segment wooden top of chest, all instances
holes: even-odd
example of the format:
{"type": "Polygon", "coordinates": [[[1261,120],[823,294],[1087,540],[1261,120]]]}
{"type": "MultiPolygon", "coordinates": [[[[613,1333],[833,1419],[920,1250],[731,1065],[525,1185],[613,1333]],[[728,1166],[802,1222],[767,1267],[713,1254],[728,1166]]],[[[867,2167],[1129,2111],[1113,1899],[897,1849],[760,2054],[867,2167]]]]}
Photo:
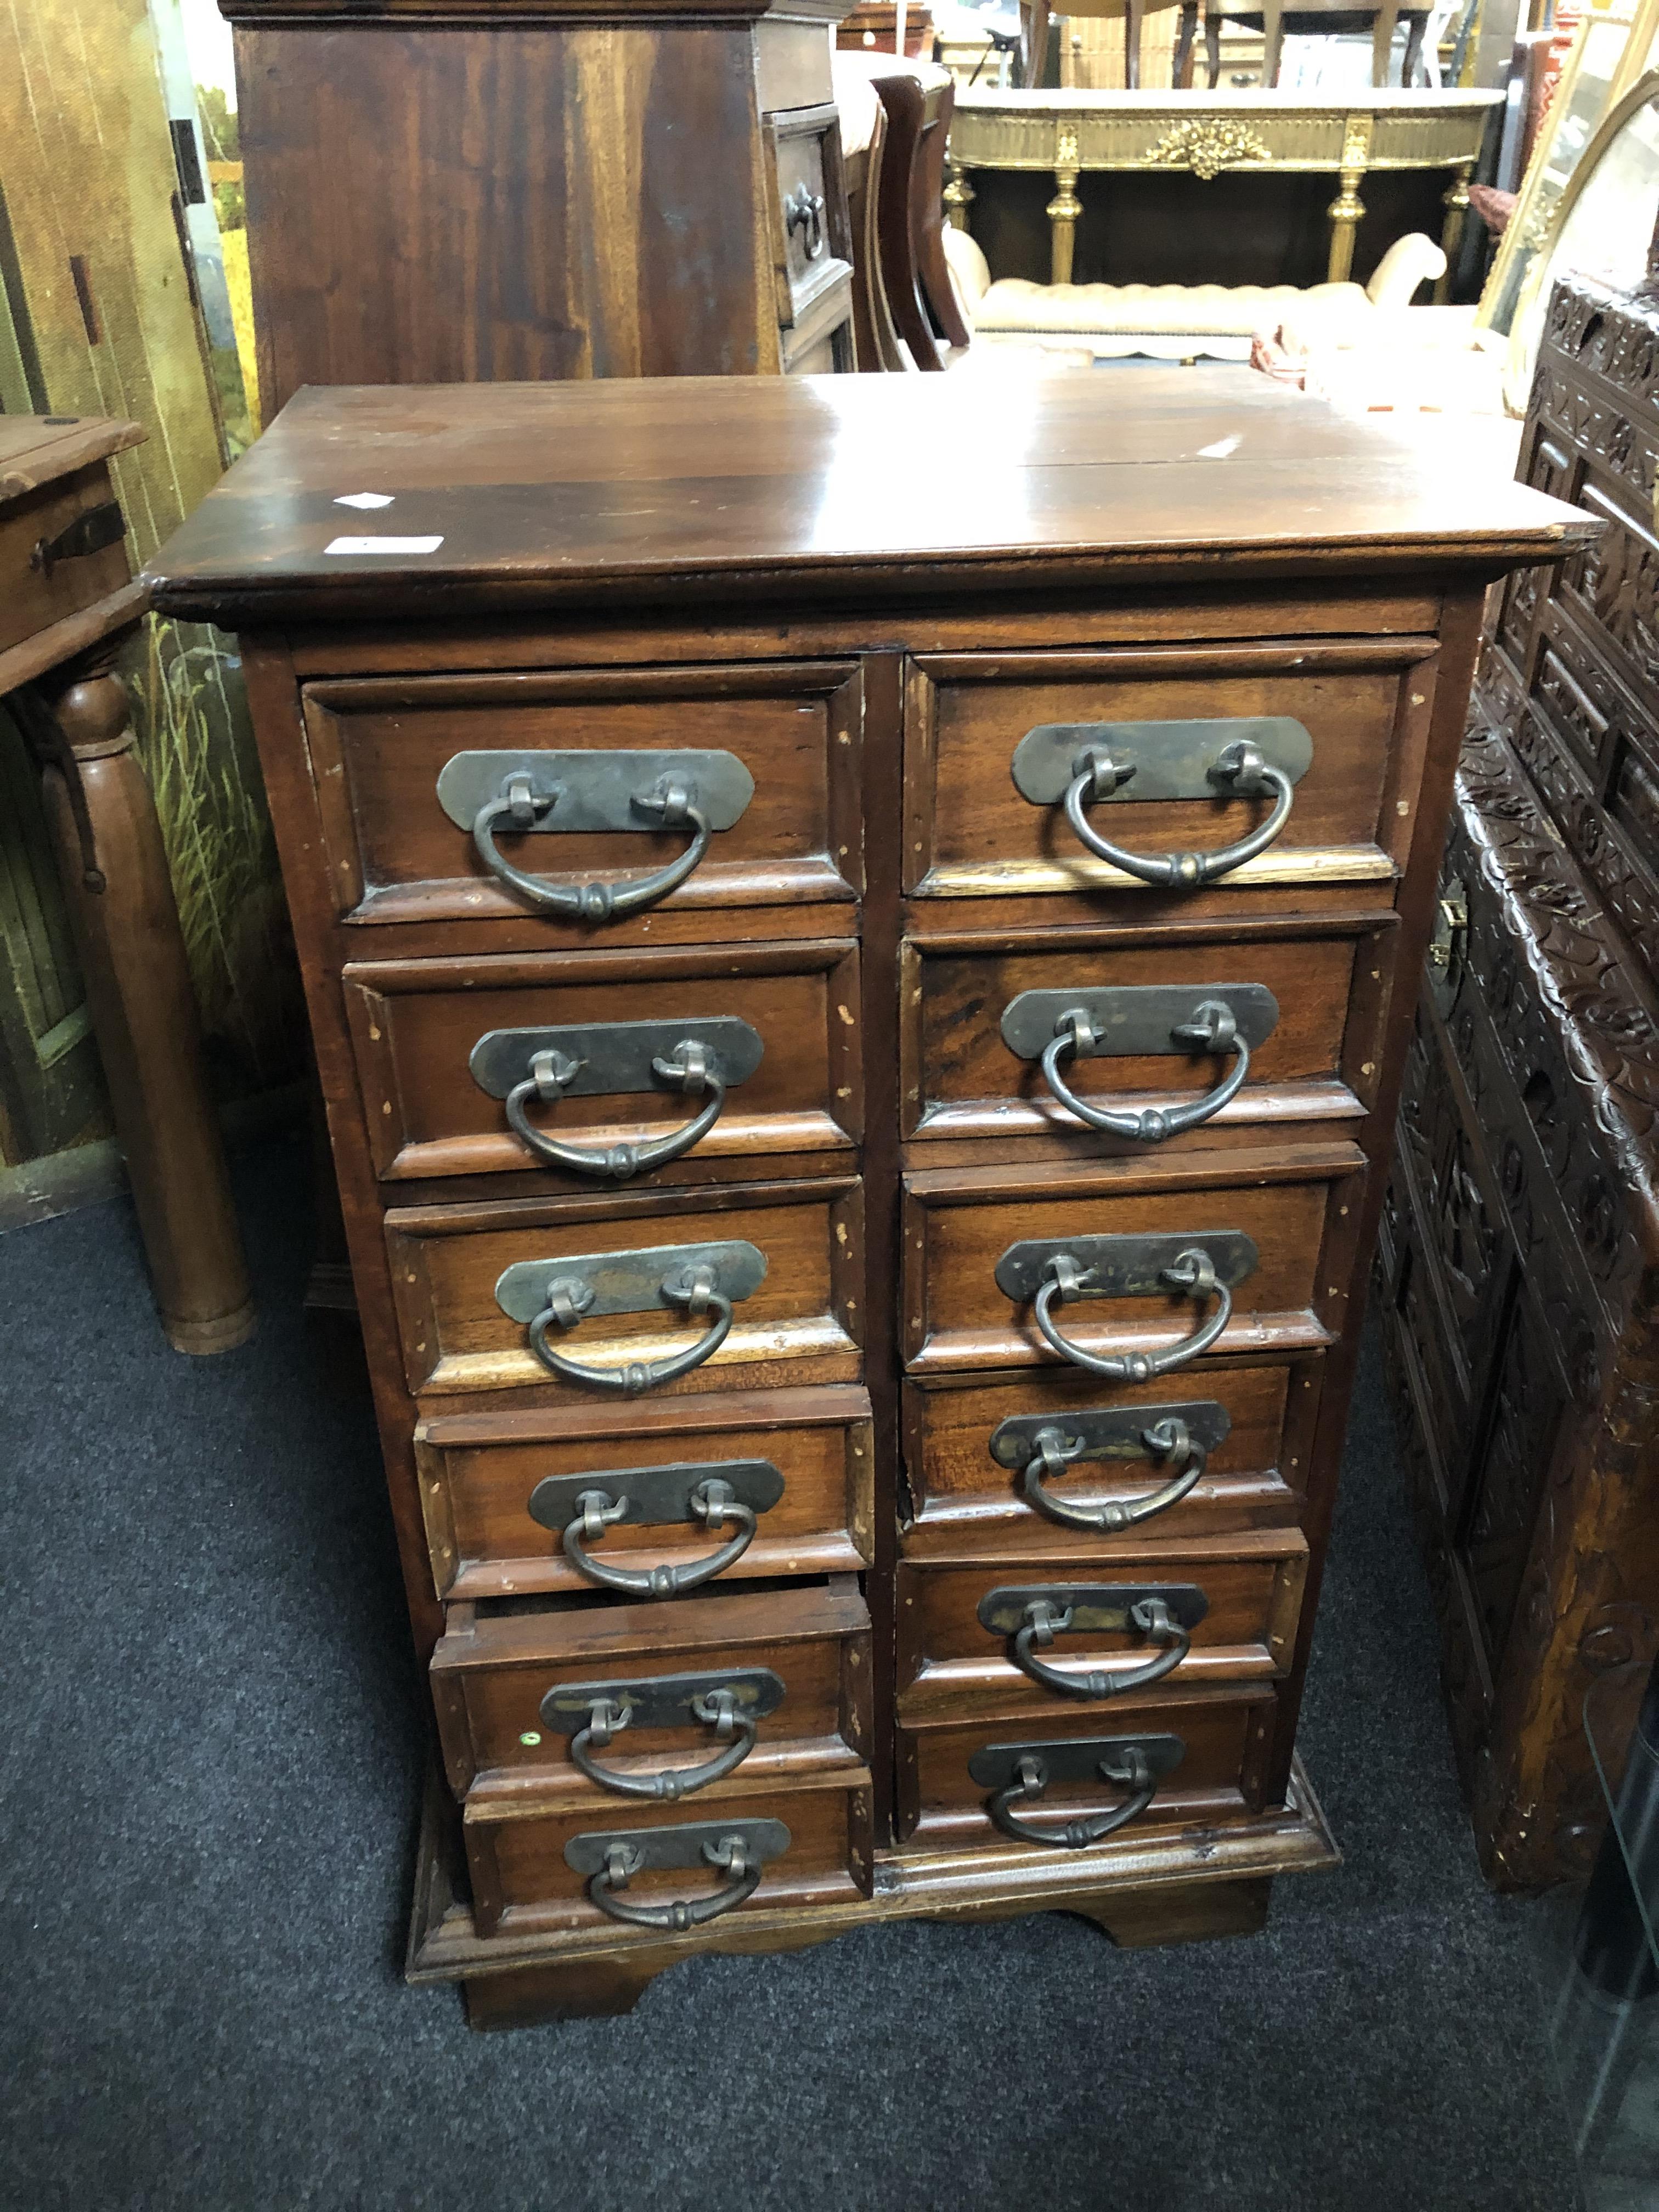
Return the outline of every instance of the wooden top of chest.
{"type": "Polygon", "coordinates": [[[1599,532],[1590,518],[1463,459],[1445,433],[1424,444],[1333,411],[1259,375],[1152,368],[1093,373],[615,380],[522,385],[306,388],[155,558],[149,573],[162,610],[247,628],[280,620],[428,620],[511,605],[597,606],[718,598],[875,598],[1089,584],[1252,574],[1458,566],[1496,573],[1522,559],[1550,558],[1599,532]],[[362,493],[390,496],[386,505],[345,504],[362,493]]]}

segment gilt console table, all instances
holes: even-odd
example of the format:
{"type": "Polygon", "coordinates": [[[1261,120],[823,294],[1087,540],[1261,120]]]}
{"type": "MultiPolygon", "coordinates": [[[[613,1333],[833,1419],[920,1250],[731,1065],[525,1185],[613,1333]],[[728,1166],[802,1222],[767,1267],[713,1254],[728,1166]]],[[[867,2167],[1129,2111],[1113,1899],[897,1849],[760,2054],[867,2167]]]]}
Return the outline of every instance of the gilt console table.
{"type": "MultiPolygon", "coordinates": [[[[1046,172],[1053,175],[1056,192],[1046,209],[1051,228],[1051,283],[1071,283],[1076,227],[1083,210],[1077,186],[1083,174],[1184,169],[1215,183],[1240,170],[1329,173],[1339,180],[1329,214],[1328,280],[1345,281],[1351,272],[1355,231],[1365,211],[1359,190],[1369,173],[1400,169],[1449,170],[1442,238],[1449,271],[1455,262],[1487,115],[1503,96],[1493,91],[1376,90],[1324,95],[1258,88],[1223,92],[975,90],[958,93],[951,133],[945,201],[952,223],[967,228],[975,169],[1046,172]]],[[[1449,276],[1437,288],[1437,301],[1445,298],[1449,276]]]]}
{"type": "Polygon", "coordinates": [[[1274,1877],[1334,1856],[1293,1747],[1366,1278],[1486,587],[1511,566],[1561,558],[1597,526],[1537,490],[1488,478],[1245,374],[1227,389],[1131,368],[1103,407],[1093,377],[1033,377],[1022,437],[986,448],[966,497],[916,496],[915,453],[982,443],[982,391],[965,377],[714,380],[305,392],[154,562],[159,604],[238,630],[306,981],[410,1611],[443,1753],[420,1857],[409,1971],[464,1982],[475,2021],[625,2008],[652,1975],[693,1951],[793,1949],[878,1918],[1080,1911],[1127,1943],[1259,1928],[1274,1877]],[[342,484],[388,499],[367,532],[342,484]]]}

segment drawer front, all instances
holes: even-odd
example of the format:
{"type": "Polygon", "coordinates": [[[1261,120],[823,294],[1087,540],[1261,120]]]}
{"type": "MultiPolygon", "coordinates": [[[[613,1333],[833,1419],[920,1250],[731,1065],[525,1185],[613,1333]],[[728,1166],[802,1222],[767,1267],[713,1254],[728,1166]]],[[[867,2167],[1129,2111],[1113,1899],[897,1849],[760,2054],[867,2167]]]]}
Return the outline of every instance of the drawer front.
{"type": "Polygon", "coordinates": [[[1026,942],[954,940],[906,945],[902,991],[903,1129],[908,1136],[957,1138],[1066,1135],[1096,1153],[1144,1152],[1149,1141],[1131,1132],[1089,1127],[1045,1073],[1044,1054],[1057,1035],[1068,1040],[1053,1056],[1059,1085],[1089,1108],[1135,1119],[1150,1111],[1192,1109],[1232,1085],[1240,1050],[1206,1009],[1223,1006],[1247,1054],[1245,1079],[1212,1118],[1168,1140],[1187,1149],[1211,1141],[1226,1127],[1357,1115],[1369,1106],[1376,1078],[1381,977],[1376,937],[1247,938],[1124,947],[1102,933],[1070,932],[1026,942]],[[1349,1018],[1358,947],[1380,973],[1349,1018]]]}
{"type": "MultiPolygon", "coordinates": [[[[618,1606],[599,1598],[500,1601],[453,1608],[428,1670],[449,1783],[461,1796],[481,1773],[534,1775],[603,1800],[643,1802],[627,1784],[659,1786],[664,1774],[684,1776],[714,1758],[758,1773],[839,1747],[862,1754],[869,1741],[869,1617],[854,1582],[736,1594],[697,1591],[678,1601],[618,1606]]],[[[689,1802],[702,1791],[687,1784],[663,1793],[689,1802]]]]}
{"type": "Polygon", "coordinates": [[[112,483],[108,461],[101,460],[24,490],[15,476],[9,480],[5,501],[6,595],[0,611],[0,652],[22,644],[58,621],[65,620],[125,587],[131,574],[125,544],[125,525],[112,483]],[[40,547],[55,549],[43,556],[35,552],[40,547]]]}
{"type": "Polygon", "coordinates": [[[763,127],[772,145],[776,187],[775,258],[779,273],[779,321],[785,331],[813,324],[815,307],[833,297],[845,311],[852,275],[847,230],[838,111],[833,103],[775,113],[767,118],[763,127]]]}
{"type": "Polygon", "coordinates": [[[449,1600],[615,1588],[602,1577],[671,1571],[683,1584],[732,1540],[741,1524],[729,1518],[714,1526],[696,1502],[708,1483],[722,1481],[754,1514],[748,1544],[710,1580],[723,1586],[782,1575],[855,1571],[872,1557],[872,1452],[868,1400],[861,1389],[848,1388],[810,1392],[769,1391],[756,1405],[738,1410],[726,1396],[674,1400],[672,1413],[644,1405],[612,1410],[454,1416],[421,1424],[415,1449],[436,1590],[449,1600]],[[586,1488],[599,1487],[623,1513],[596,1541],[580,1534],[567,1556],[564,1531],[580,1520],[578,1500],[586,1488]]]}
{"type": "Polygon", "coordinates": [[[1405,861],[1433,690],[1434,641],[1419,639],[1053,653],[924,656],[913,663],[906,716],[907,888],[930,896],[1012,895],[1135,884],[1134,876],[1084,848],[1060,805],[1069,764],[1086,747],[1105,747],[1116,760],[1138,762],[1135,775],[1085,808],[1087,823],[1113,845],[1146,855],[1220,851],[1267,822],[1272,799],[1231,796],[1224,776],[1208,775],[1229,745],[1261,734],[1224,726],[1270,720],[1299,725],[1305,769],[1294,783],[1289,816],[1268,849],[1221,878],[1231,883],[1389,879],[1405,861]],[[1024,797],[1014,781],[1016,749],[1035,731],[1058,727],[1058,789],[1040,799],[1024,797]],[[1184,793],[1191,783],[1199,795],[1139,796],[1165,786],[1184,793]]]}
{"type": "Polygon", "coordinates": [[[1172,1162],[1162,1178],[1126,1166],[1036,1167],[1018,1180],[990,1169],[915,1174],[905,1183],[904,1353],[913,1371],[1003,1368],[1082,1357],[1129,1364],[1103,1380],[1144,1380],[1133,1363],[1155,1357],[1176,1374],[1197,1356],[1304,1351],[1325,1343],[1342,1322],[1363,1158],[1352,1146],[1284,1148],[1265,1165],[1231,1167],[1232,1154],[1186,1155],[1191,1181],[1172,1162]],[[1218,1338],[1212,1332],[1226,1309],[1219,1291],[1176,1283],[1187,1254],[1203,1253],[1227,1284],[1231,1311],[1218,1338]],[[1069,1262],[1082,1289],[1051,1294],[1056,1261],[1069,1262]],[[1047,1340],[1038,1322],[1047,1282],[1048,1317],[1069,1352],[1047,1340]],[[1100,1294],[1092,1285],[1128,1284],[1124,1293],[1100,1294]]]}
{"type": "Polygon", "coordinates": [[[1099,1715],[1172,1689],[1283,1674],[1290,1662],[1308,1559],[1308,1545],[1295,1530],[1271,1530],[1130,1551],[1012,1555],[1001,1560],[900,1562],[898,1581],[900,1717],[907,1724],[988,1710],[988,1699],[1011,1713],[1045,1708],[1099,1715]],[[1043,1607],[1051,1635],[1030,1616],[1043,1607]],[[1044,1670],[1071,1686],[1063,1690],[1044,1677],[1044,1670]]]}
{"type": "Polygon", "coordinates": [[[1261,1808],[1262,1765],[1273,1722],[1275,1694],[1263,1688],[1247,1697],[1193,1696],[1091,1713],[1080,1707],[900,1730],[898,1748],[901,1834],[923,1847],[1030,1848],[1034,1839],[1010,1831],[1009,1818],[1064,1848],[1068,1822],[1123,1823],[1073,1848],[1109,1856],[1114,1835],[1130,1844],[1150,1830],[1243,1817],[1261,1808]],[[1133,1800],[1150,1785],[1152,1793],[1143,1810],[1134,1811],[1133,1800]],[[1136,1771],[1135,1751],[1145,1762],[1144,1782],[1136,1771]]]}
{"type": "MultiPolygon", "coordinates": [[[[843,1763],[791,1784],[769,1781],[746,1790],[731,1786],[684,1805],[616,1804],[606,1811],[588,1799],[472,1791],[465,1808],[464,1828],[477,1931],[483,1936],[550,1931],[618,1934],[618,1922],[592,1899],[591,1887],[613,1840],[668,1831],[660,1856],[678,1863],[641,1866],[615,1898],[617,1904],[657,1911],[679,1902],[698,1905],[723,1893],[733,1899],[714,1918],[756,1914],[776,1908],[850,1902],[870,1893],[872,1862],[872,1789],[867,1769],[843,1763]],[[733,1835],[744,1836],[760,1867],[760,1879],[749,1895],[704,1850],[733,1835]]],[[[636,1929],[641,1942],[660,1941],[661,1929],[636,1929]]]]}
{"type": "Polygon", "coordinates": [[[465,962],[426,961],[347,966],[343,982],[374,1165],[384,1179],[528,1170],[565,1189],[707,1179],[710,1171],[741,1174],[757,1155],[844,1152],[860,1134],[857,950],[845,943],[746,947],[726,953],[563,954],[465,962]],[[534,1151],[512,1127],[509,1109],[538,1137],[577,1156],[569,1161],[534,1151]],[[702,1121],[708,1125],[687,1151],[675,1153],[677,1137],[702,1121]]]}
{"type": "Polygon", "coordinates": [[[693,845],[690,826],[666,827],[652,799],[659,780],[678,778],[710,817],[707,854],[653,908],[718,908],[854,897],[861,884],[860,788],[860,690],[854,665],[787,665],[676,672],[370,679],[309,684],[303,694],[305,724],[325,845],[341,912],[368,922],[532,920],[548,933],[588,943],[617,919],[544,911],[485,865],[470,824],[476,808],[504,791],[511,762],[527,775],[538,827],[521,834],[503,813],[490,833],[501,861],[568,895],[672,867],[693,845]],[[450,763],[474,755],[495,758],[456,769],[450,763]],[[626,826],[562,828],[600,819],[626,826]]]}
{"type": "Polygon", "coordinates": [[[861,1194],[856,1182],[824,1182],[723,1190],[717,1207],[701,1192],[667,1193],[647,1212],[636,1202],[396,1209],[385,1222],[410,1389],[422,1393],[538,1388],[544,1401],[596,1401],[786,1384],[857,1381],[862,1318],[861,1194]],[[730,1306],[731,1323],[722,1339],[719,1307],[697,1297],[691,1279],[702,1272],[730,1306]],[[532,1349],[539,1322],[550,1362],[532,1349]]]}
{"type": "Polygon", "coordinates": [[[915,1520],[906,1534],[907,1552],[961,1547],[964,1540],[1005,1547],[1010,1541],[1050,1548],[1070,1535],[1081,1547],[1125,1533],[1113,1509],[1128,1511],[1127,1528],[1153,1541],[1285,1518],[1297,1510],[1305,1486],[1323,1358],[1322,1355],[1240,1364],[1204,1360],[1185,1372],[1139,1383],[1109,1383],[1079,1370],[1060,1368],[961,1383],[945,1377],[905,1387],[905,1457],[915,1520]]]}

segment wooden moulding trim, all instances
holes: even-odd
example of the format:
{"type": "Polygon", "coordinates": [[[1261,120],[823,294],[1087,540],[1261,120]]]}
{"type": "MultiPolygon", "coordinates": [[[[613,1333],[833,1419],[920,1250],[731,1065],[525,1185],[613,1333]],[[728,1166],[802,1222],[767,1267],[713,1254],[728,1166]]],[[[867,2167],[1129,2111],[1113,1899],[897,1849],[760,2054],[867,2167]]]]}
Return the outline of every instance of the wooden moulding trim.
{"type": "MultiPolygon", "coordinates": [[[[735,1593],[741,1591],[747,1571],[756,1577],[858,1573],[868,1566],[868,1559],[845,1529],[791,1541],[777,1538],[766,1544],[758,1537],[740,1561],[722,1573],[720,1584],[735,1593]]],[[[588,1595],[593,1587],[557,1557],[464,1561],[441,1594],[448,1601],[536,1595],[588,1595]]],[[[652,1558],[666,1565],[691,1564],[708,1549],[706,1538],[701,1547],[664,1545],[652,1558]]]]}
{"type": "Polygon", "coordinates": [[[1282,1146],[1262,1157],[1232,1152],[1182,1153],[1148,1162],[1145,1158],[1000,1163],[992,1165],[915,1170],[905,1176],[907,1195],[922,1206],[988,1204],[1029,1196],[1035,1200],[1060,1195],[1109,1197],[1188,1189],[1215,1193],[1288,1182],[1326,1181],[1364,1170],[1366,1155],[1351,1142],[1327,1140],[1323,1143],[1282,1146]]]}
{"type": "Polygon", "coordinates": [[[584,609],[613,616],[623,606],[657,602],[670,590],[676,602],[708,601],[729,606],[738,592],[752,613],[761,599],[786,602],[808,587],[820,612],[844,599],[889,603],[906,598],[1109,589],[1123,584],[1174,586],[1279,576],[1325,580],[1355,570],[1374,577],[1431,571],[1480,589],[1519,566],[1561,560],[1600,536],[1602,525],[1586,517],[1581,525],[1550,523],[1521,535],[1504,532],[1444,540],[1361,536],[1322,545],[1316,559],[1304,539],[1203,546],[1116,543],[1051,553],[998,555],[976,549],[929,556],[737,556],[726,562],[627,563],[558,574],[392,568],[330,576],[326,586],[301,576],[252,580],[244,574],[175,578],[148,571],[158,608],[173,616],[252,631],[325,619],[345,627],[380,619],[450,622],[465,611],[494,616],[516,609],[584,609]]]}
{"type": "Polygon", "coordinates": [[[1391,905],[1326,914],[1213,914],[1137,925],[1112,917],[1006,927],[929,929],[925,938],[908,939],[906,951],[923,960],[938,956],[1061,951],[1105,952],[1178,941],[1241,949],[1262,939],[1319,940],[1362,936],[1399,926],[1399,915],[1391,905]]]}
{"type": "Polygon", "coordinates": [[[872,1414],[867,1393],[856,1384],[780,1390],[761,1394],[684,1397],[667,1402],[448,1415],[423,1420],[416,1431],[416,1440],[438,1449],[587,1439],[674,1438],[684,1434],[753,1429],[770,1431],[796,1426],[825,1426],[868,1421],[872,1414]]]}
{"type": "MultiPolygon", "coordinates": [[[[1012,896],[1037,893],[1078,892],[1105,888],[1144,891],[1149,889],[1133,876],[1103,861],[1080,859],[1058,863],[1013,860],[971,866],[959,864],[930,868],[910,896],[924,897],[1012,896]]],[[[1346,848],[1313,848],[1281,853],[1276,848],[1233,871],[1226,880],[1235,885],[1392,882],[1399,873],[1394,862],[1376,845],[1346,848]]]]}
{"type": "MultiPolygon", "coordinates": [[[[699,6],[695,0],[224,0],[220,12],[235,26],[367,30],[398,27],[415,22],[462,27],[508,27],[550,21],[563,27],[622,27],[668,21],[695,27],[750,23],[769,12],[768,0],[721,0],[718,6],[699,6]]],[[[844,7],[823,20],[839,21],[844,7]]]]}
{"type": "Polygon", "coordinates": [[[1030,1911],[1097,1909],[1113,1898],[1170,1886],[1332,1869],[1340,1863],[1340,1851],[1299,1758],[1293,1764],[1285,1805],[1254,1817],[1137,1838],[1131,1833],[1079,1855],[1014,1845],[935,1850],[878,1850],[872,1897],[813,1907],[748,1909],[683,1937],[629,1937],[613,1929],[479,1938],[469,1910],[454,1897],[446,1845],[457,1823],[444,1803],[441,1782],[428,1790],[404,1977],[411,1984],[422,1985],[568,1960],[624,1960],[647,1951],[663,1967],[697,1954],[787,1948],[872,1923],[914,1918],[969,1918],[1030,1911]]]}
{"type": "MultiPolygon", "coordinates": [[[[745,1329],[735,1322],[723,1345],[697,1372],[712,1375],[728,1366],[754,1367],[758,1374],[787,1359],[859,1357],[860,1346],[830,1316],[815,1315],[796,1322],[784,1321],[745,1329]]],[[[440,1394],[545,1383],[549,1372],[530,1351],[507,1350],[499,1352],[445,1354],[417,1385],[422,1391],[440,1394]]],[[[585,1361],[596,1368],[617,1367],[642,1357],[664,1358],[696,1342],[696,1333],[670,1330],[657,1337],[596,1341],[591,1347],[579,1347],[585,1361]]]]}
{"type": "Polygon", "coordinates": [[[1439,641],[1432,635],[1250,640],[1216,646],[1181,643],[1110,646],[1082,649],[1050,647],[1014,647],[1005,652],[921,652],[912,658],[911,667],[940,684],[1116,680],[1121,678],[1182,674],[1195,669],[1217,676],[1271,669],[1306,676],[1333,671],[1395,670],[1435,657],[1439,641]]]}

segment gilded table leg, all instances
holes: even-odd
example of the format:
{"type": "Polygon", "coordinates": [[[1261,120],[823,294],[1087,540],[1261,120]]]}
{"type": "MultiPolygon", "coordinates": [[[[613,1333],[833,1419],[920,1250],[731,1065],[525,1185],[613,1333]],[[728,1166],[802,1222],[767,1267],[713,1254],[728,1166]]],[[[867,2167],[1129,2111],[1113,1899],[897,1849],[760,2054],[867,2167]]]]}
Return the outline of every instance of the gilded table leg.
{"type": "Polygon", "coordinates": [[[1051,283],[1057,285],[1072,283],[1076,225],[1083,209],[1074,190],[1079,173],[1078,141],[1074,132],[1061,127],[1057,135],[1054,176],[1058,191],[1045,210],[1051,225],[1051,283]]]}
{"type": "Polygon", "coordinates": [[[1365,211],[1358,190],[1368,167],[1373,125],[1370,113],[1349,116],[1346,125],[1338,195],[1327,210],[1332,226],[1327,280],[1334,283],[1347,282],[1352,267],[1355,231],[1365,211]]]}
{"type": "Polygon", "coordinates": [[[204,1079],[197,1009],[154,799],[137,754],[126,693],[111,670],[118,636],[40,684],[52,720],[35,739],[43,766],[43,796],[97,1040],[165,1334],[177,1350],[198,1353],[218,1352],[244,1342],[253,1328],[253,1304],[218,1130],[204,1079]]]}
{"type": "Polygon", "coordinates": [[[952,227],[965,232],[969,229],[968,210],[975,196],[965,167],[951,153],[947,155],[948,179],[941,194],[947,220],[952,227]]]}
{"type": "Polygon", "coordinates": [[[1447,269],[1436,283],[1433,297],[1436,305],[1447,303],[1462,239],[1469,202],[1469,186],[1474,165],[1471,161],[1461,164],[1442,200],[1446,210],[1440,242],[1446,257],[1447,269]]]}

